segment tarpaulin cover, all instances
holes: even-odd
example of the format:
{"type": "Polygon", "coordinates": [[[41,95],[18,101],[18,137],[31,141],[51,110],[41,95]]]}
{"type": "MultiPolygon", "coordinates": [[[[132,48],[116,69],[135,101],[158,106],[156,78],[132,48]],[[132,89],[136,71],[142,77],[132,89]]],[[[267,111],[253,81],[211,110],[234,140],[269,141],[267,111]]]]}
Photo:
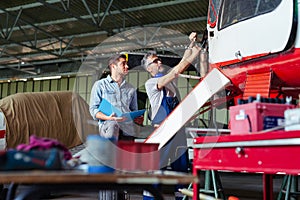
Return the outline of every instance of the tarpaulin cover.
{"type": "Polygon", "coordinates": [[[29,143],[30,135],[35,135],[39,137],[47,137],[56,139],[68,148],[70,148],[82,144],[85,140],[87,135],[98,133],[98,126],[89,114],[88,105],[82,97],[76,93],[70,91],[62,92],[45,92],[19,93],[8,96],[0,100],[0,111],[4,113],[6,122],[6,137],[7,148],[15,148],[18,144],[29,143]]]}

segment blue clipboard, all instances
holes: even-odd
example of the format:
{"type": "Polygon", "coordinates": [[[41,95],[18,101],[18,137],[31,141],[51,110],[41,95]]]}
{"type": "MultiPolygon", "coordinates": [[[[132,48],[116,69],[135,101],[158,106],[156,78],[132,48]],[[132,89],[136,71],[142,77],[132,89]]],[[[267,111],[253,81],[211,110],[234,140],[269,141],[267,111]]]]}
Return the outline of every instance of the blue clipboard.
{"type": "Polygon", "coordinates": [[[122,112],[117,108],[114,106],[109,102],[105,99],[102,99],[102,100],[98,108],[99,111],[108,116],[112,114],[113,113],[115,113],[117,117],[121,117],[122,116],[122,112]]]}
{"type": "Polygon", "coordinates": [[[143,110],[139,110],[130,112],[124,113],[120,116],[125,117],[129,120],[127,120],[125,121],[136,119],[134,118],[141,116],[145,113],[145,109],[141,109],[143,110]]]}
{"type": "Polygon", "coordinates": [[[117,117],[125,117],[128,119],[125,121],[130,121],[144,114],[145,110],[145,109],[135,111],[124,113],[122,113],[119,109],[114,106],[109,102],[105,99],[102,99],[102,100],[99,106],[98,110],[104,114],[109,116],[110,115],[113,113],[115,113],[117,117]]]}

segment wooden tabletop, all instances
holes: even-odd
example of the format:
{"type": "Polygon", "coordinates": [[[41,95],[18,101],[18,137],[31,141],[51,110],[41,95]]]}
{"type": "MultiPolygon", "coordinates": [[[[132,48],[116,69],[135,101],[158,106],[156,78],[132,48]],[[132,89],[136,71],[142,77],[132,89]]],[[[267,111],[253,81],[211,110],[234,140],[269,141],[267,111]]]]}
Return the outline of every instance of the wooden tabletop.
{"type": "Polygon", "coordinates": [[[7,183],[30,184],[48,184],[79,183],[106,183],[129,184],[155,184],[159,183],[169,185],[183,184],[187,184],[192,182],[196,183],[198,182],[198,178],[190,174],[172,172],[160,171],[155,172],[123,173],[113,173],[93,174],[89,174],[85,172],[73,170],[53,171],[29,170],[25,171],[4,171],[0,172],[0,183],[7,183]]]}

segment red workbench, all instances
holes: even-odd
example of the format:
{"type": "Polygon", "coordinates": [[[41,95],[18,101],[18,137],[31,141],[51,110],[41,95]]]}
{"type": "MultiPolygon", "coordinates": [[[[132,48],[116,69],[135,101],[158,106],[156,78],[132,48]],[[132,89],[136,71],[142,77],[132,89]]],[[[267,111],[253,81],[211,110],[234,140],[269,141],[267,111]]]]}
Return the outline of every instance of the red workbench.
{"type": "MultiPolygon", "coordinates": [[[[300,174],[300,161],[299,157],[300,151],[300,131],[272,131],[274,132],[262,133],[254,133],[242,135],[231,135],[209,136],[198,137],[194,139],[194,150],[193,173],[195,175],[200,175],[200,170],[227,170],[235,172],[245,172],[254,173],[259,172],[263,173],[264,195],[264,200],[269,200],[273,199],[273,181],[272,176],[273,174],[282,173],[296,175],[300,174]]],[[[193,191],[199,191],[199,184],[193,184],[193,191]]],[[[193,199],[196,200],[198,195],[194,195],[193,199]]]]}

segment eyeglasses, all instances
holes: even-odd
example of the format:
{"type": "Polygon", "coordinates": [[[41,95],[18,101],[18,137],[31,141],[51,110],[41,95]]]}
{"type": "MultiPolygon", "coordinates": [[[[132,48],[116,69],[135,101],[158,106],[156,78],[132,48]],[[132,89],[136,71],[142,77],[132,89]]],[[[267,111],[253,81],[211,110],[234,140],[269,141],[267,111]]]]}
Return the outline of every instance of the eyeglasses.
{"type": "Polygon", "coordinates": [[[157,64],[159,63],[157,62],[161,62],[161,59],[159,58],[157,58],[155,59],[147,65],[147,67],[154,63],[157,64]]]}

